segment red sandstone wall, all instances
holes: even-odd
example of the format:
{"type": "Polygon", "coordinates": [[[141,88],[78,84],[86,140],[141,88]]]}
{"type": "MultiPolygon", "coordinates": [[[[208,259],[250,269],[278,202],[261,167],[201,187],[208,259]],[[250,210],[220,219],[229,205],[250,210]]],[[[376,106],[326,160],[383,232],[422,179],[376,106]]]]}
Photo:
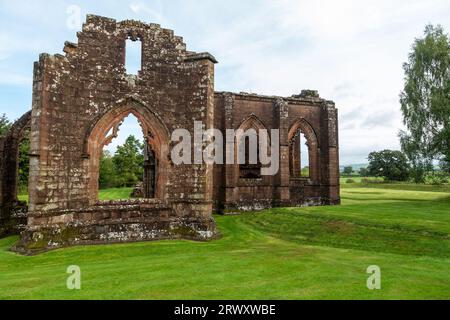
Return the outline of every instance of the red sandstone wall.
{"type": "MultiPolygon", "coordinates": [[[[89,16],[78,36],[78,44],[65,43],[66,56],[41,54],[39,61],[35,64],[32,121],[32,134],[31,147],[34,157],[31,164],[30,211],[42,211],[81,208],[92,204],[92,186],[96,178],[90,167],[91,159],[99,155],[89,154],[89,134],[97,123],[125,104],[137,104],[161,119],[168,135],[176,128],[185,128],[193,131],[193,119],[212,125],[213,113],[214,58],[207,54],[195,54],[188,52],[182,38],[174,36],[173,32],[154,24],[148,25],[133,21],[116,22],[115,20],[96,16],[89,16]],[[125,41],[128,36],[142,40],[142,70],[134,80],[125,74],[125,41]]],[[[164,174],[164,201],[186,202],[189,210],[177,206],[181,214],[196,210],[197,201],[211,201],[212,169],[204,165],[176,167],[170,164],[170,158],[160,159],[169,163],[164,174]]],[[[162,136],[166,133],[151,133],[162,136]]],[[[93,137],[99,141],[104,137],[93,137]]],[[[112,115],[110,120],[117,120],[112,115]]],[[[209,208],[200,206],[204,210],[209,208]]]]}
{"type": "Polygon", "coordinates": [[[3,203],[3,179],[4,173],[3,175],[4,159],[4,145],[5,139],[4,137],[0,137],[0,217],[1,219],[2,210],[1,210],[3,203]]]}
{"type": "Polygon", "coordinates": [[[215,176],[214,198],[221,202],[220,206],[226,208],[224,210],[261,208],[279,205],[332,204],[339,203],[339,157],[337,136],[338,132],[337,113],[333,103],[320,98],[313,92],[305,91],[302,95],[285,98],[271,97],[246,94],[216,93],[215,100],[216,114],[224,114],[220,118],[216,118],[216,125],[223,129],[239,129],[243,122],[251,117],[257,119],[267,129],[280,129],[280,171],[275,177],[264,177],[259,180],[243,180],[238,177],[238,165],[215,166],[215,176]],[[288,145],[288,136],[289,132],[298,120],[306,121],[312,129],[312,133],[317,139],[317,160],[312,164],[315,178],[310,180],[306,179],[294,180],[289,176],[288,145]]]}

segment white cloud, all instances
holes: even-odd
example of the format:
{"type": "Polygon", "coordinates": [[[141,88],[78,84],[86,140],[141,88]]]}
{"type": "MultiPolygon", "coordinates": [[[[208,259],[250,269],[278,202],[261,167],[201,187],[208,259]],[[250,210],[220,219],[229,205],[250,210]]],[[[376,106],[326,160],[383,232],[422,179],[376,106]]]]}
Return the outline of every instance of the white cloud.
{"type": "Polygon", "coordinates": [[[336,101],[340,116],[341,163],[346,164],[364,162],[369,152],[386,148],[399,149],[397,133],[402,126],[398,97],[403,85],[402,63],[406,61],[413,39],[421,35],[426,23],[441,23],[450,32],[450,2],[446,0],[409,0],[405,1],[371,0],[308,0],[231,0],[224,2],[206,0],[96,1],[26,1],[19,4],[15,2],[0,4],[2,15],[7,12],[10,20],[0,18],[9,28],[3,27],[0,33],[0,42],[9,44],[0,48],[0,85],[8,81],[24,85],[31,76],[31,63],[37,59],[37,53],[61,49],[63,42],[75,36],[74,31],[64,30],[66,16],[65,7],[73,2],[81,6],[83,13],[92,13],[118,18],[133,18],[148,22],[160,23],[164,27],[174,29],[177,35],[183,36],[190,50],[211,52],[219,61],[216,71],[216,90],[251,91],[264,94],[291,95],[305,89],[318,89],[323,97],[336,101]],[[28,69],[19,70],[23,62],[14,57],[26,53],[31,56],[28,69]]]}
{"type": "Polygon", "coordinates": [[[163,15],[162,10],[163,6],[161,1],[153,1],[151,5],[147,4],[143,2],[134,2],[129,5],[132,12],[137,15],[145,18],[145,19],[154,23],[158,23],[163,24],[167,23],[167,21],[163,15]]]}
{"type": "Polygon", "coordinates": [[[427,1],[423,0],[407,1],[358,1],[354,0],[334,1],[312,1],[283,0],[270,2],[265,8],[260,8],[248,13],[243,20],[232,20],[225,30],[212,29],[203,42],[221,55],[217,73],[219,78],[221,70],[226,70],[227,76],[222,83],[217,80],[217,86],[227,90],[238,91],[242,90],[268,94],[291,95],[305,88],[318,89],[323,97],[336,101],[341,115],[341,155],[343,163],[363,162],[370,151],[367,147],[378,149],[390,148],[399,149],[398,132],[402,126],[400,107],[398,99],[403,83],[403,72],[402,67],[415,37],[420,37],[426,23],[441,23],[450,31],[450,3],[446,1],[427,1]],[[345,119],[358,107],[358,116],[345,119]],[[230,69],[233,76],[228,75],[230,69]]]}

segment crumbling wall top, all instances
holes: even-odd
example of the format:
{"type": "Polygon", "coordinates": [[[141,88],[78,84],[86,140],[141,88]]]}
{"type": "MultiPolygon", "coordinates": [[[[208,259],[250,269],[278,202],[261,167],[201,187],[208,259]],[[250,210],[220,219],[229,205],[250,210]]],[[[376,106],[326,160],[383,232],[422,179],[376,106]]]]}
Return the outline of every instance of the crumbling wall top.
{"type": "Polygon", "coordinates": [[[297,95],[293,95],[289,97],[278,96],[272,95],[264,95],[252,93],[242,92],[238,93],[226,92],[215,92],[216,97],[224,95],[232,95],[235,99],[253,101],[271,102],[275,102],[280,99],[288,103],[304,105],[304,104],[309,105],[320,107],[326,105],[330,107],[335,107],[335,102],[331,101],[321,98],[317,90],[302,90],[302,93],[297,95]]]}

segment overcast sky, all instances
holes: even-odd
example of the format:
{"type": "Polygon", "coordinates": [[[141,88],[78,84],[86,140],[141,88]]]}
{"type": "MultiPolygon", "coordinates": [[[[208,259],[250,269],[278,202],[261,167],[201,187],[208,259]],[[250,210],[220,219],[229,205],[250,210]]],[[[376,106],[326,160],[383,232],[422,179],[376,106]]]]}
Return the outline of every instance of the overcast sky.
{"type": "MultiPolygon", "coordinates": [[[[9,118],[15,119],[31,108],[32,68],[40,53],[61,53],[65,40],[76,42],[76,33],[81,26],[73,27],[67,10],[72,5],[79,5],[84,20],[86,14],[91,13],[119,19],[134,19],[161,24],[165,28],[174,29],[176,34],[185,38],[189,51],[210,51],[219,61],[216,70],[216,90],[290,96],[304,89],[317,89],[322,97],[336,101],[340,114],[341,164],[365,163],[369,152],[388,148],[399,149],[398,132],[402,126],[399,97],[403,82],[402,68],[414,39],[421,36],[427,23],[441,24],[450,32],[450,0],[371,1],[355,0],[324,1],[275,0],[271,1],[255,0],[170,0],[126,1],[98,0],[94,1],[30,0],[12,1],[0,0],[0,113],[6,113],[9,118]]],[[[136,121],[127,121],[117,145],[130,133],[139,133],[136,121]]]]}

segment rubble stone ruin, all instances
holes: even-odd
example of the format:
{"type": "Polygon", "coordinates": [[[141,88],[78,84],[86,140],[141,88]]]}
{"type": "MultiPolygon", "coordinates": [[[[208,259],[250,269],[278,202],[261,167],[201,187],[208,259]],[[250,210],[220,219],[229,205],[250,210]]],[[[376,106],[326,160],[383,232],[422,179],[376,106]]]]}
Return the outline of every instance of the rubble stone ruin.
{"type": "Polygon", "coordinates": [[[212,213],[232,213],[282,206],[335,205],[340,203],[337,111],[333,102],[321,99],[316,91],[305,90],[300,94],[285,98],[242,93],[214,92],[214,68],[216,61],[212,54],[188,52],[182,38],[156,24],[148,24],[127,20],[122,22],[89,14],[76,43],[65,42],[64,55],[41,54],[34,67],[32,110],[16,122],[8,134],[0,139],[0,184],[1,232],[8,234],[21,229],[21,239],[13,249],[24,254],[32,254],[55,248],[83,244],[96,244],[164,239],[210,240],[219,236],[212,213]],[[194,132],[194,121],[202,121],[207,128],[225,129],[280,129],[280,171],[274,176],[260,176],[260,165],[241,164],[227,165],[196,164],[177,166],[172,162],[170,152],[174,145],[170,138],[173,130],[181,128],[194,132]],[[99,160],[102,150],[116,136],[123,119],[132,113],[140,123],[146,144],[143,190],[144,198],[119,201],[98,201],[99,160]],[[29,205],[17,201],[18,147],[26,131],[30,133],[29,205]],[[129,75],[125,68],[126,40],[140,41],[142,45],[141,70],[135,75],[129,75]],[[300,146],[302,141],[306,142],[308,157],[304,162],[300,146]]]}

